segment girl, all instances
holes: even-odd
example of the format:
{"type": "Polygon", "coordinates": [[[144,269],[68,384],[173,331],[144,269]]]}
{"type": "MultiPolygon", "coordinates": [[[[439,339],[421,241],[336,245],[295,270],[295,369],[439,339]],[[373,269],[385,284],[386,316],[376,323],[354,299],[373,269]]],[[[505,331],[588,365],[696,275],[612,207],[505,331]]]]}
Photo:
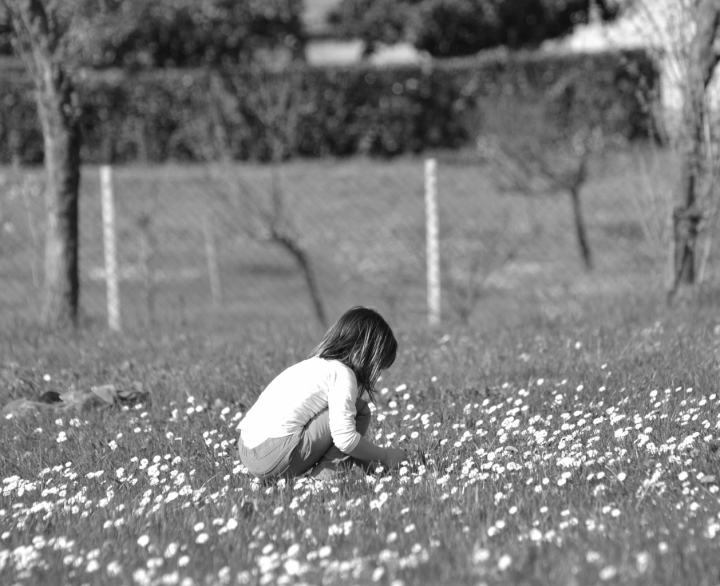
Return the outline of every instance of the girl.
{"type": "Polygon", "coordinates": [[[376,446],[364,437],[371,421],[371,412],[363,396],[374,402],[375,385],[382,371],[390,367],[396,358],[397,343],[390,327],[376,311],[362,307],[354,307],[346,312],[330,329],[309,358],[283,371],[265,389],[240,424],[239,452],[241,460],[252,474],[262,479],[289,478],[311,471],[310,475],[323,479],[331,478],[350,461],[368,470],[380,464],[389,470],[397,466],[408,457],[404,450],[376,446]]]}

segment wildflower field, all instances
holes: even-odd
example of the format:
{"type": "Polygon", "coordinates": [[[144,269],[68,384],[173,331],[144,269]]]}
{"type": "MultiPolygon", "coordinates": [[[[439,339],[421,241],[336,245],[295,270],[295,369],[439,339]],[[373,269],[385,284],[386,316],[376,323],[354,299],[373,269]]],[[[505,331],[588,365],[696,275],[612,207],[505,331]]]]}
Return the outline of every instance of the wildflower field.
{"type": "Polygon", "coordinates": [[[145,337],[114,337],[88,332],[66,337],[25,329],[0,333],[0,396],[3,404],[14,398],[109,383],[124,387],[140,381],[152,399],[136,406],[71,412],[48,409],[0,421],[0,584],[393,584],[564,584],[717,584],[720,567],[720,395],[717,372],[720,325],[716,302],[707,301],[674,311],[635,304],[588,308],[563,317],[529,319],[517,328],[484,330],[452,328],[435,332],[398,330],[401,355],[382,380],[370,434],[377,443],[406,446],[411,457],[399,471],[367,477],[358,470],[331,484],[305,479],[261,486],[246,474],[235,452],[236,426],[265,384],[283,368],[307,355],[317,341],[318,332],[283,328],[209,335],[180,331],[145,337]]]}

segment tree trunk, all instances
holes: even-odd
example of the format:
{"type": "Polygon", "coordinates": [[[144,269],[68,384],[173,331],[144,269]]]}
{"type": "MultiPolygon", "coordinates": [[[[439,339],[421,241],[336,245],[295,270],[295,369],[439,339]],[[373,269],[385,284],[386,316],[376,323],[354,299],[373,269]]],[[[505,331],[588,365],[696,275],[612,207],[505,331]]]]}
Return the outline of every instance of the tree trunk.
{"type": "Polygon", "coordinates": [[[593,262],[592,255],[584,219],[582,212],[579,189],[571,189],[569,193],[571,197],[574,221],[578,245],[586,272],[593,269],[593,262]]]}
{"type": "Polygon", "coordinates": [[[321,325],[326,328],[328,327],[327,317],[315,274],[307,253],[298,244],[295,239],[273,227],[271,236],[273,240],[279,244],[296,260],[305,280],[311,299],[316,316],[321,325]]]}
{"type": "Polygon", "coordinates": [[[79,221],[80,139],[77,127],[65,113],[68,104],[61,90],[47,76],[42,87],[38,91],[38,106],[44,136],[46,176],[45,199],[47,214],[47,225],[45,255],[45,276],[42,318],[47,325],[77,324],[79,304],[79,268],[78,255],[79,221]]]}
{"type": "Polygon", "coordinates": [[[45,199],[47,216],[45,256],[45,279],[41,315],[47,325],[77,324],[79,304],[78,223],[78,204],[80,173],[80,137],[77,113],[73,102],[74,87],[67,69],[67,56],[64,51],[63,30],[58,21],[57,4],[40,0],[5,0],[17,39],[17,44],[35,88],[38,113],[44,137],[44,152],[46,175],[45,199]]]}
{"type": "Polygon", "coordinates": [[[673,230],[674,262],[673,279],[668,292],[668,301],[672,301],[681,288],[693,285],[696,279],[696,251],[702,212],[698,207],[700,177],[703,172],[702,163],[704,148],[704,138],[703,131],[706,120],[706,99],[707,89],[719,59],[714,47],[715,40],[720,24],[720,2],[716,0],[699,0],[694,11],[696,29],[692,40],[687,64],[688,76],[684,107],[684,142],[679,200],[673,214],[673,230]]]}
{"type": "Polygon", "coordinates": [[[672,301],[681,288],[689,286],[695,283],[696,248],[702,214],[698,208],[698,186],[701,170],[704,115],[704,105],[702,99],[695,95],[697,91],[689,89],[687,98],[690,103],[686,105],[685,140],[684,151],[682,157],[679,202],[673,211],[673,278],[668,295],[668,301],[672,301]]]}
{"type": "Polygon", "coordinates": [[[300,268],[306,283],[317,319],[324,328],[328,327],[327,316],[315,273],[308,254],[296,239],[282,226],[284,219],[284,200],[278,177],[277,162],[274,162],[272,170],[272,217],[269,223],[271,239],[282,246],[295,260],[300,268]]]}
{"type": "MultiPolygon", "coordinates": [[[[683,285],[692,285],[696,279],[696,248],[702,214],[691,205],[677,206],[673,212],[673,233],[674,249],[673,254],[674,276],[670,294],[671,300],[683,285]]],[[[688,190],[684,194],[688,196],[693,192],[688,190]]],[[[692,197],[687,197],[687,202],[692,197]]]]}

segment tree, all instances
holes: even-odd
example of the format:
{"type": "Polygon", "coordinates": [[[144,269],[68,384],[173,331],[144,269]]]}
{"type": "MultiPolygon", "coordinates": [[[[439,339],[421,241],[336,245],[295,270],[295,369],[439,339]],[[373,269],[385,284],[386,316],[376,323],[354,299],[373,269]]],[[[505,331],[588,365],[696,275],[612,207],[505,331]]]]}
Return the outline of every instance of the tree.
{"type": "MultiPolygon", "coordinates": [[[[78,66],[97,68],[121,67],[126,68],[183,67],[241,63],[264,52],[271,52],[282,46],[294,59],[302,57],[305,39],[302,17],[302,3],[291,0],[152,0],[71,0],[67,3],[74,7],[77,33],[68,39],[69,54],[78,66]]],[[[0,10],[0,55],[4,46],[4,18],[0,10]]]]}
{"type": "Polygon", "coordinates": [[[616,0],[342,0],[341,4],[328,18],[338,36],[349,38],[360,38],[366,42],[366,51],[371,52],[381,43],[392,44],[402,40],[410,42],[417,48],[434,56],[449,57],[473,54],[481,50],[499,46],[506,46],[513,49],[538,47],[545,40],[561,37],[572,32],[577,25],[588,22],[594,9],[602,20],[612,20],[619,14],[620,6],[616,0]]]}
{"type": "Polygon", "coordinates": [[[447,57],[472,54],[482,50],[503,44],[503,27],[499,6],[492,2],[483,2],[478,0],[423,1],[413,13],[410,21],[409,38],[416,48],[427,52],[434,56],[447,57]]]}
{"type": "MultiPolygon", "coordinates": [[[[302,20],[302,3],[291,0],[153,0],[105,0],[88,25],[89,32],[79,48],[78,55],[81,64],[96,68],[120,67],[127,68],[186,67],[242,63],[263,52],[283,46],[295,59],[302,55],[305,39],[302,20]]],[[[87,3],[98,3],[94,0],[82,0],[87,3]]]]}
{"type": "Polygon", "coordinates": [[[343,0],[336,9],[329,13],[328,20],[334,34],[342,38],[363,40],[364,44],[363,54],[368,56],[375,52],[380,44],[394,44],[403,40],[406,32],[408,18],[410,18],[413,9],[419,4],[419,0],[343,0]]]}
{"type": "Polygon", "coordinates": [[[501,191],[518,194],[529,200],[567,195],[570,203],[575,240],[584,269],[589,272],[594,269],[594,259],[582,206],[582,192],[589,178],[589,166],[592,157],[604,150],[607,141],[600,128],[589,123],[572,124],[569,119],[572,96],[568,96],[573,84],[572,74],[567,74],[552,87],[545,97],[532,105],[520,105],[511,98],[497,102],[482,135],[477,138],[477,147],[481,160],[489,164],[501,191]],[[555,120],[555,124],[547,125],[547,119],[555,120]]]}
{"type": "Polygon", "coordinates": [[[562,37],[573,32],[577,25],[588,23],[594,10],[599,20],[606,21],[615,19],[620,11],[620,5],[614,0],[502,0],[496,2],[501,28],[501,43],[512,49],[523,48],[535,48],[546,40],[562,37]]]}
{"type": "Polygon", "coordinates": [[[252,76],[260,81],[244,109],[238,105],[237,96],[243,92],[242,82],[231,76],[223,76],[218,72],[213,73],[209,94],[218,132],[218,146],[223,164],[216,168],[217,174],[209,181],[215,187],[217,199],[224,207],[219,214],[228,219],[234,231],[239,225],[243,233],[253,239],[272,243],[280,247],[295,261],[304,279],[316,318],[323,328],[328,328],[327,313],[311,254],[303,244],[302,231],[298,229],[283,186],[280,164],[296,147],[298,120],[303,113],[303,101],[301,97],[303,68],[294,67],[274,70],[254,66],[252,76]],[[231,159],[227,137],[222,131],[224,112],[233,112],[244,121],[253,120],[259,123],[264,131],[270,165],[270,187],[267,194],[255,193],[244,184],[240,173],[229,163],[231,159]]]}
{"type": "Polygon", "coordinates": [[[689,46],[686,68],[687,83],[684,98],[682,136],[682,166],[680,190],[680,201],[674,211],[674,279],[669,292],[670,298],[674,297],[682,284],[691,285],[696,281],[696,248],[700,222],[703,216],[703,201],[711,196],[717,168],[717,155],[712,155],[712,137],[709,141],[706,132],[710,119],[708,96],[708,88],[720,58],[720,53],[715,45],[720,27],[720,3],[715,0],[699,0],[692,5],[694,10],[691,16],[695,24],[689,46]],[[703,189],[709,190],[702,194],[703,189]]]}
{"type": "Polygon", "coordinates": [[[71,20],[65,10],[72,10],[71,2],[60,3],[49,0],[3,0],[12,24],[17,48],[22,56],[35,87],[36,101],[44,138],[46,178],[45,197],[47,216],[47,227],[45,253],[45,279],[41,314],[44,322],[50,325],[69,323],[76,324],[79,306],[78,223],[78,203],[80,176],[80,146],[79,117],[72,70],[68,67],[67,36],[71,20]]]}
{"type": "Polygon", "coordinates": [[[669,302],[683,289],[691,288],[698,281],[699,244],[703,238],[709,248],[720,209],[720,199],[717,195],[717,184],[720,173],[720,155],[717,148],[717,105],[710,97],[711,84],[720,59],[720,2],[716,0],[666,0],[661,3],[651,0],[634,0],[633,5],[639,34],[644,38],[663,65],[668,88],[679,93],[679,114],[677,123],[668,132],[669,145],[680,155],[681,170],[673,214],[672,256],[673,260],[672,274],[667,293],[669,302]]]}
{"type": "Polygon", "coordinates": [[[0,4],[0,56],[7,56],[12,54],[12,27],[11,27],[9,15],[1,2],[0,4]]]}
{"type": "Polygon", "coordinates": [[[155,2],[140,0],[0,0],[0,47],[9,22],[15,52],[21,56],[34,85],[38,112],[44,138],[44,159],[47,177],[45,191],[47,226],[45,254],[45,280],[41,316],[47,324],[77,323],[80,293],[78,247],[79,223],[80,147],[79,107],[75,87],[75,73],[80,66],[161,66],[168,65],[191,66],[241,60],[246,53],[282,42],[292,48],[300,37],[299,10],[296,3],[289,0],[159,0],[155,2]]]}

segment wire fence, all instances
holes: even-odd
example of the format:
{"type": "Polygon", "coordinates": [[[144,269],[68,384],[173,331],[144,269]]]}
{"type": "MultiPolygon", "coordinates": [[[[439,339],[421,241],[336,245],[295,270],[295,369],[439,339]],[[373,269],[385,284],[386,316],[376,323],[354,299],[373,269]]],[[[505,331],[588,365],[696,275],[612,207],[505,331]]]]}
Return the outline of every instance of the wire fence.
{"type": "MultiPolygon", "coordinates": [[[[366,159],[301,161],[275,165],[227,164],[114,168],[113,173],[121,324],[124,330],[167,326],[238,327],[257,322],[328,322],[352,304],[374,305],[395,321],[425,322],[427,313],[425,187],[422,159],[408,158],[389,161],[366,159]]],[[[578,194],[591,266],[579,245],[577,213],[571,194],[556,191],[542,195],[505,187],[495,164],[484,164],[472,156],[439,157],[437,173],[443,321],[471,322],[479,315],[515,316],[523,308],[540,307],[547,312],[565,312],[569,300],[593,299],[596,295],[625,296],[661,289],[667,266],[670,206],[676,161],[667,152],[627,151],[594,159],[578,194]]],[[[40,169],[0,169],[0,323],[32,321],[37,315],[42,286],[44,234],[43,174],[40,169]]],[[[107,302],[100,176],[98,167],[84,167],[81,194],[81,304],[83,321],[107,323],[107,302]]],[[[710,283],[719,276],[709,237],[701,246],[701,278],[710,283]]]]}

